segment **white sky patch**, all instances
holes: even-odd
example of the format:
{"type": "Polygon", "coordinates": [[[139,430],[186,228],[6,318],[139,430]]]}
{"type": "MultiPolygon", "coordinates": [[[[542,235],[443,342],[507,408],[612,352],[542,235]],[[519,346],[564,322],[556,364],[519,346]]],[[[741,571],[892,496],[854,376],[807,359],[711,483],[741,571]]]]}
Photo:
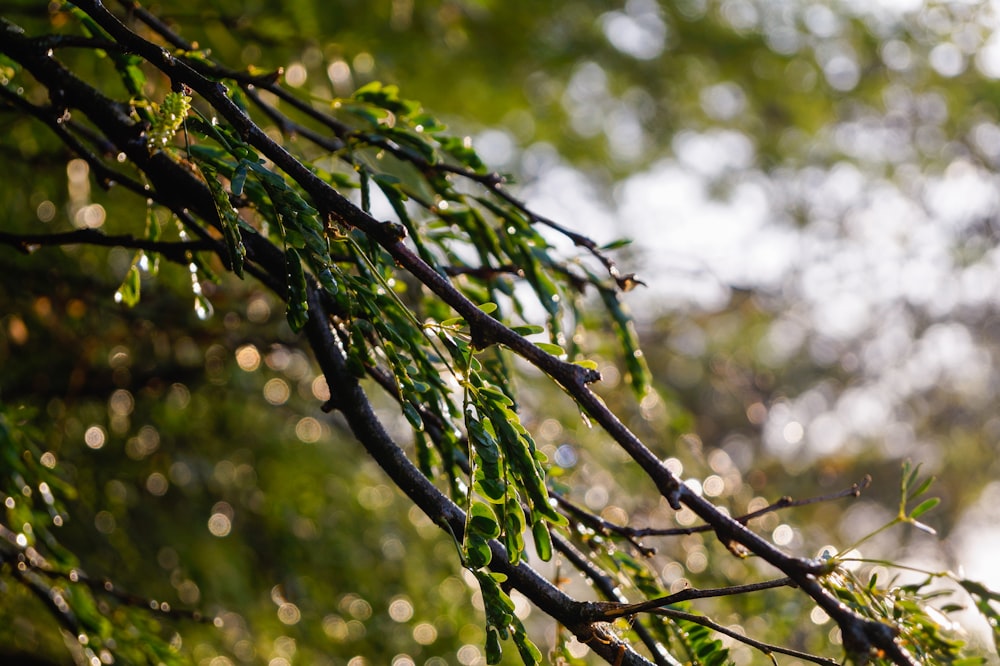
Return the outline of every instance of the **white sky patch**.
{"type": "Polygon", "coordinates": [[[960,303],[979,303],[1000,297],[989,285],[999,286],[1000,251],[960,269],[952,249],[969,225],[994,216],[999,204],[993,177],[960,159],[936,177],[917,175],[904,193],[893,181],[868,179],[858,168],[848,163],[769,177],[751,170],[754,146],[742,133],[724,130],[704,133],[682,132],[673,141],[677,159],[664,159],[616,186],[614,210],[596,196],[583,174],[557,163],[543,169],[529,192],[529,204],[540,213],[592,237],[599,245],[621,237],[634,239],[628,270],[637,272],[650,286],[630,294],[629,301],[658,308],[635,307],[641,319],[682,303],[718,308],[732,286],[775,289],[792,276],[790,298],[801,298],[815,330],[834,339],[849,340],[865,332],[893,305],[903,302],[941,316],[960,303]],[[785,208],[793,199],[808,208],[809,224],[800,228],[789,223],[785,208]],[[742,172],[715,194],[710,185],[715,176],[742,172]]]}
{"type": "MultiPolygon", "coordinates": [[[[728,293],[728,285],[773,284],[787,273],[797,245],[797,231],[767,223],[768,207],[766,193],[760,184],[750,180],[735,185],[725,200],[711,199],[705,179],[670,159],[623,182],[615,192],[619,202],[618,221],[623,236],[636,239],[635,248],[641,262],[640,277],[650,283],[650,288],[636,292],[636,299],[648,300],[668,304],[689,297],[706,307],[716,303],[720,293],[728,293]]],[[[689,161],[694,162],[708,154],[707,146],[699,145],[688,154],[689,161]]],[[[639,316],[654,316],[662,309],[635,308],[639,316]]]]}
{"type": "Polygon", "coordinates": [[[977,53],[975,57],[975,63],[978,70],[985,76],[992,78],[1000,78],[1000,36],[995,32],[982,48],[977,53]]]}
{"type": "Polygon", "coordinates": [[[647,60],[657,57],[664,51],[668,34],[667,27],[662,17],[662,11],[654,0],[627,0],[624,11],[610,11],[601,16],[600,24],[605,36],[614,48],[623,53],[640,60],[647,60]]]}
{"type": "Polygon", "coordinates": [[[484,162],[494,169],[508,167],[515,154],[516,144],[514,139],[509,132],[499,129],[487,129],[473,138],[473,146],[484,162]]]}
{"type": "Polygon", "coordinates": [[[704,88],[699,96],[702,108],[709,116],[718,120],[730,120],[744,111],[746,107],[746,95],[738,85],[732,82],[724,82],[704,88]]]}
{"type": "MultiPolygon", "coordinates": [[[[950,540],[958,554],[956,559],[962,564],[958,575],[983,584],[988,588],[994,590],[1000,589],[1000,569],[996,564],[996,555],[1000,550],[1000,486],[1000,482],[995,481],[986,486],[983,490],[978,501],[962,516],[950,540]]],[[[988,643],[990,639],[990,630],[980,615],[970,609],[962,620],[963,625],[968,626],[977,623],[981,640],[988,643]]]]}
{"type": "Polygon", "coordinates": [[[1000,248],[963,267],[957,264],[954,249],[971,225],[991,218],[998,206],[992,176],[960,159],[938,174],[915,173],[904,185],[869,177],[851,163],[764,175],[752,170],[754,146],[740,133],[723,130],[703,133],[682,132],[674,140],[675,159],[665,159],[619,183],[611,206],[595,195],[585,176],[556,162],[542,169],[527,202],[536,210],[602,243],[621,237],[634,239],[628,256],[617,255],[622,270],[635,271],[648,284],[625,297],[637,320],[647,321],[679,307],[722,308],[728,303],[730,286],[782,291],[789,307],[760,352],[778,362],[808,342],[810,352],[828,356],[819,362],[840,363],[838,355],[851,348],[856,355],[857,383],[847,388],[814,388],[788,402],[772,405],[762,435],[768,450],[790,464],[803,464],[875,437],[887,455],[919,455],[931,462],[934,451],[917,447],[912,430],[897,422],[897,407],[917,393],[939,385],[974,400],[987,394],[994,363],[963,324],[948,318],[955,307],[1000,302],[1000,248]],[[921,331],[916,327],[910,307],[943,320],[921,331]],[[805,207],[808,225],[792,225],[787,210],[795,205],[805,207]],[[714,189],[711,182],[720,176],[729,178],[714,189]]]}
{"type": "Polygon", "coordinates": [[[968,224],[991,214],[996,210],[998,202],[996,178],[985,173],[964,160],[956,160],[946,170],[943,179],[929,184],[926,200],[931,213],[944,222],[960,230],[968,224]]]}
{"type": "MultiPolygon", "coordinates": [[[[534,212],[567,227],[576,232],[585,234],[600,245],[613,241],[623,236],[622,230],[616,225],[613,212],[593,194],[593,186],[580,171],[562,165],[556,165],[545,170],[532,184],[527,196],[528,207],[534,212]]],[[[544,233],[556,246],[569,247],[572,243],[560,241],[561,236],[544,233]]]]}
{"type": "Polygon", "coordinates": [[[678,133],[673,140],[673,147],[682,165],[708,177],[717,177],[730,170],[745,169],[751,166],[755,152],[751,140],[740,132],[728,130],[717,130],[704,133],[685,131],[678,133]]]}

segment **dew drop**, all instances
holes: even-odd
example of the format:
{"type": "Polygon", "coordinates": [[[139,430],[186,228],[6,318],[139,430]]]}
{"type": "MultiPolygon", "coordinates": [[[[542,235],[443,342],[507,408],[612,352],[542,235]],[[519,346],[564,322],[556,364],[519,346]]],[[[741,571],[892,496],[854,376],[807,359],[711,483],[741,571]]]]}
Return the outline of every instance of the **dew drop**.
{"type": "Polygon", "coordinates": [[[214,311],[214,308],[205,296],[199,293],[195,297],[194,309],[197,317],[201,320],[206,320],[211,317],[214,311]]]}

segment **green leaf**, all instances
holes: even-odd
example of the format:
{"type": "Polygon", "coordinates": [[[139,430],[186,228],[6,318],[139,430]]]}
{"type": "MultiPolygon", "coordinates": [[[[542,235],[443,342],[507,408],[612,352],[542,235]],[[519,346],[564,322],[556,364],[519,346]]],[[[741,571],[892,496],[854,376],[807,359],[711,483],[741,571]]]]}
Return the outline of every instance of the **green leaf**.
{"type": "Polygon", "coordinates": [[[469,512],[469,529],[487,539],[492,539],[498,537],[501,532],[500,527],[496,520],[493,510],[487,505],[481,502],[473,502],[469,512]]]}
{"type": "Polygon", "coordinates": [[[231,179],[231,191],[236,196],[241,196],[244,188],[248,173],[247,162],[245,161],[241,161],[236,168],[231,179]]]}
{"type": "Polygon", "coordinates": [[[929,498],[921,503],[910,512],[909,516],[911,519],[915,519],[934,508],[940,503],[940,498],[935,497],[933,498],[929,498]]]}
{"type": "Polygon", "coordinates": [[[632,244],[634,239],[627,238],[623,238],[608,243],[604,245],[599,248],[600,250],[605,251],[613,250],[622,248],[632,244]]]}
{"type": "Polygon", "coordinates": [[[537,554],[542,561],[550,561],[552,556],[552,546],[551,537],[546,523],[541,521],[536,521],[532,526],[532,532],[535,544],[537,554]]]}
{"type": "Polygon", "coordinates": [[[501,503],[505,501],[507,494],[507,485],[502,479],[496,478],[485,478],[478,480],[475,484],[475,488],[478,493],[490,502],[497,503],[501,503]]]}
{"type": "MultiPolygon", "coordinates": [[[[137,261],[133,261],[122,283],[115,294],[115,300],[130,308],[135,306],[140,300],[141,277],[137,261]]],[[[141,251],[136,258],[138,260],[141,255],[141,251]]]]}
{"type": "Polygon", "coordinates": [[[909,501],[918,497],[928,490],[935,480],[935,476],[930,476],[923,480],[917,488],[909,492],[906,500],[909,501]]]}
{"type": "Polygon", "coordinates": [[[471,145],[471,141],[467,138],[450,136],[439,136],[436,137],[442,149],[447,153],[459,161],[459,163],[470,168],[474,171],[482,173],[486,171],[485,165],[471,145]]]}
{"type": "Polygon", "coordinates": [[[515,618],[516,622],[513,634],[513,640],[521,658],[526,666],[534,666],[542,662],[542,655],[540,651],[528,637],[520,621],[515,618]]]}
{"type": "Polygon", "coordinates": [[[510,407],[514,405],[514,402],[504,393],[500,390],[491,386],[486,386],[478,390],[478,393],[481,397],[486,398],[497,405],[503,407],[510,407]]]}
{"type": "Polygon", "coordinates": [[[294,248],[289,248],[286,253],[287,288],[288,286],[286,317],[292,330],[298,332],[303,328],[308,319],[307,284],[299,253],[294,248]]]}
{"type": "Polygon", "coordinates": [[[240,217],[230,202],[228,196],[217,179],[217,172],[214,167],[204,163],[201,168],[205,176],[205,181],[211,191],[226,243],[227,252],[233,272],[239,277],[243,278],[243,266],[246,253],[239,228],[240,217]]]}
{"type": "Polygon", "coordinates": [[[424,427],[423,420],[417,408],[409,402],[403,402],[402,407],[403,413],[407,420],[414,429],[418,431],[422,431],[424,427]]]}
{"type": "Polygon", "coordinates": [[[337,295],[339,292],[339,288],[331,270],[330,267],[326,266],[320,271],[317,276],[321,284],[330,295],[337,295]]]}
{"type": "Polygon", "coordinates": [[[499,633],[494,627],[488,627],[485,646],[485,651],[487,664],[496,664],[500,663],[502,656],[502,650],[499,633]]]}
{"type": "Polygon", "coordinates": [[[466,535],[465,546],[465,558],[469,566],[475,569],[479,569],[488,565],[492,558],[492,552],[486,540],[481,536],[475,533],[470,533],[466,535]]]}
{"type": "Polygon", "coordinates": [[[535,345],[536,346],[543,351],[557,357],[565,356],[565,350],[560,346],[555,344],[542,342],[536,342],[535,345]]]}
{"type": "Polygon", "coordinates": [[[372,208],[371,177],[368,173],[368,170],[363,168],[359,168],[358,172],[361,177],[361,209],[367,213],[372,213],[372,208]]]}
{"type": "Polygon", "coordinates": [[[598,290],[615,326],[615,331],[628,372],[629,381],[635,395],[641,397],[648,391],[650,383],[650,373],[643,354],[639,346],[637,336],[631,318],[625,310],[619,298],[617,290],[602,288],[598,290]]]}

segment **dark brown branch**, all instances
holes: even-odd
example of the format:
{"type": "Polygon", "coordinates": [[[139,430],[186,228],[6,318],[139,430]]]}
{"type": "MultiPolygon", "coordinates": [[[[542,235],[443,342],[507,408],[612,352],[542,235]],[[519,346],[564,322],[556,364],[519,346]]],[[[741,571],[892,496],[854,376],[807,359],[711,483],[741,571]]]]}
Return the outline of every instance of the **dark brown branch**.
{"type": "Polygon", "coordinates": [[[118,178],[123,185],[171,209],[191,232],[206,240],[211,238],[207,231],[193,221],[188,211],[192,210],[219,230],[221,225],[209,190],[183,166],[161,151],[150,152],[143,135],[144,127],[131,118],[128,105],[113,100],[74,75],[45,51],[37,51],[15,26],[5,22],[1,26],[0,50],[19,62],[48,89],[53,110],[72,107],[81,110],[101,131],[108,142],[124,153],[130,162],[154,181],[155,189],[149,189],[106,169],[103,163],[60,129],[58,122],[42,113],[41,108],[28,105],[27,110],[47,124],[72,148],[108,178],[100,181],[106,185],[118,178]]]}
{"type": "MultiPolygon", "coordinates": [[[[597,567],[571,543],[554,531],[551,536],[554,549],[562,555],[578,570],[591,581],[599,592],[608,600],[614,600],[624,605],[627,600],[616,582],[597,567]]],[[[653,637],[648,628],[640,623],[635,623],[632,628],[650,652],[657,666],[681,666],[678,662],[665,652],[662,645],[653,637]]]]}
{"type": "MultiPolygon", "coordinates": [[[[243,89],[248,98],[269,118],[277,125],[282,134],[289,136],[300,135],[329,152],[336,152],[342,149],[345,144],[339,139],[326,136],[290,119],[262,100],[252,85],[243,84],[243,89]]],[[[273,85],[263,87],[269,91],[273,90],[284,90],[278,86],[273,85]]]]}
{"type": "MultiPolygon", "coordinates": [[[[432,484],[412,463],[382,426],[358,381],[347,368],[345,353],[340,341],[331,327],[318,288],[310,287],[310,315],[306,327],[307,336],[332,393],[335,389],[337,408],[344,415],[353,433],[388,475],[428,517],[458,540],[463,538],[465,522],[464,512],[432,484]]],[[[505,547],[492,540],[490,544],[493,555],[490,568],[508,576],[509,583],[523,593],[541,610],[566,626],[582,640],[588,641],[593,650],[611,663],[630,664],[650,664],[629,646],[608,632],[602,632],[599,640],[591,640],[595,631],[603,631],[592,623],[580,620],[583,604],[569,597],[542,577],[533,569],[523,564],[510,565],[505,547]]]]}
{"type": "Polygon", "coordinates": [[[113,41],[90,37],[62,34],[58,35],[52,34],[30,40],[36,48],[43,49],[78,48],[83,48],[121,53],[124,48],[118,43],[113,41]]]}
{"type": "Polygon", "coordinates": [[[482,267],[458,266],[444,266],[443,269],[447,275],[453,277],[461,275],[465,275],[485,280],[493,279],[501,275],[513,275],[519,277],[523,277],[523,270],[512,264],[507,264],[497,267],[484,266],[482,267]]]}
{"type": "Polygon", "coordinates": [[[154,194],[149,189],[133,179],[110,168],[96,155],[88,149],[69,131],[69,127],[81,134],[92,144],[99,146],[104,152],[112,152],[113,144],[89,129],[68,120],[66,111],[53,106],[45,107],[32,104],[5,87],[0,87],[0,98],[23,112],[40,120],[56,133],[64,144],[88,163],[94,172],[99,184],[106,189],[116,184],[120,185],[137,194],[148,197],[154,194]]]}
{"type": "Polygon", "coordinates": [[[167,24],[133,0],[120,0],[120,4],[125,7],[128,13],[137,18],[152,29],[169,43],[179,49],[189,51],[195,48],[192,44],[183,39],[172,30],[171,30],[167,24]]]}
{"type": "Polygon", "coordinates": [[[39,247],[84,244],[108,247],[122,247],[159,253],[165,258],[176,263],[185,264],[190,263],[190,253],[197,251],[218,251],[218,244],[202,241],[180,241],[176,242],[152,241],[141,239],[128,235],[107,235],[96,229],[81,229],[67,232],[46,234],[13,234],[0,231],[0,244],[12,246],[25,253],[30,253],[39,247]]]}

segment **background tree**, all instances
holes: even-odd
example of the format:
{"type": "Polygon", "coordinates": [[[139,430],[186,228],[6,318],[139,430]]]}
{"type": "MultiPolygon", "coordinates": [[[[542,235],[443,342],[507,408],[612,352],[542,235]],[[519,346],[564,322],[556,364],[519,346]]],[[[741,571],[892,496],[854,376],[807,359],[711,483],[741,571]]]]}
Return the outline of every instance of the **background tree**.
{"type": "MultiPolygon", "coordinates": [[[[45,659],[59,630],[79,659],[320,662],[363,653],[376,663],[454,654],[463,663],[499,659],[500,638],[511,636],[524,661],[539,659],[520,622],[533,606],[539,635],[557,619],[556,654],[569,661],[588,648],[613,663],[747,661],[755,650],[825,663],[846,648],[850,658],[933,663],[957,660],[961,648],[925,610],[931,576],[900,586],[878,562],[855,568],[854,542],[895,554],[875,521],[850,514],[842,537],[805,527],[837,522],[832,503],[777,519],[792,502],[761,499],[794,488],[756,444],[800,442],[818,398],[833,405],[858,371],[878,361],[879,338],[816,333],[809,360],[840,359],[840,369],[791,363],[790,314],[773,299],[740,295],[722,315],[673,313],[650,326],[676,355],[654,365],[667,371],[652,393],[620,295],[637,284],[595,243],[524,205],[469,145],[393,87],[368,81],[374,70],[420,92],[474,42],[490,57],[467,59],[439,106],[448,114],[509,127],[479,138],[497,156],[511,143],[544,136],[606,183],[659,157],[643,147],[673,138],[674,152],[725,199],[761,178],[782,195],[789,221],[853,220],[851,204],[816,209],[808,188],[877,173],[883,196],[913,181],[915,161],[929,170],[989,154],[990,106],[952,122],[946,110],[982,79],[948,65],[975,49],[977,14],[947,7],[895,18],[729,3],[716,7],[631,2],[616,11],[595,4],[409,5],[321,11],[304,2],[252,14],[226,5],[199,19],[163,9],[183,30],[127,2],[117,19],[98,3],[10,9],[3,27],[5,148],[11,156],[4,243],[25,250],[58,245],[22,258],[7,253],[5,334],[6,575],[13,617],[5,646],[45,659]],[[381,474],[331,431],[353,433],[387,475],[429,518],[410,510],[381,474]],[[468,622],[467,582],[485,611],[485,633],[468,622]],[[698,161],[698,145],[729,149],[721,170],[698,161]],[[594,604],[591,590],[562,576],[578,568],[607,602],[594,604]],[[177,607],[203,609],[217,627],[184,620],[177,607]],[[888,150],[912,134],[920,160],[888,150]],[[382,394],[376,412],[358,382],[382,394]],[[557,399],[538,369],[570,395],[557,399]],[[343,420],[316,418],[318,401],[343,420]],[[884,133],[883,153],[863,141],[884,133]],[[304,29],[316,43],[289,42],[304,29]],[[424,39],[393,40],[394,30],[424,39]]],[[[899,515],[881,510],[887,524],[916,521],[929,508],[915,470],[906,467],[899,515]]],[[[795,493],[835,484],[853,494],[842,457],[827,455],[795,493]]],[[[518,169],[545,185],[559,165],[537,144],[518,169]]],[[[974,268],[989,244],[986,230],[960,238],[974,268]]],[[[896,397],[902,405],[949,388],[945,382],[896,397]]],[[[946,312],[912,308],[929,334],[946,312]]],[[[963,581],[987,615],[991,594],[963,581]]],[[[878,518],[875,502],[854,505],[878,518]]]]}

